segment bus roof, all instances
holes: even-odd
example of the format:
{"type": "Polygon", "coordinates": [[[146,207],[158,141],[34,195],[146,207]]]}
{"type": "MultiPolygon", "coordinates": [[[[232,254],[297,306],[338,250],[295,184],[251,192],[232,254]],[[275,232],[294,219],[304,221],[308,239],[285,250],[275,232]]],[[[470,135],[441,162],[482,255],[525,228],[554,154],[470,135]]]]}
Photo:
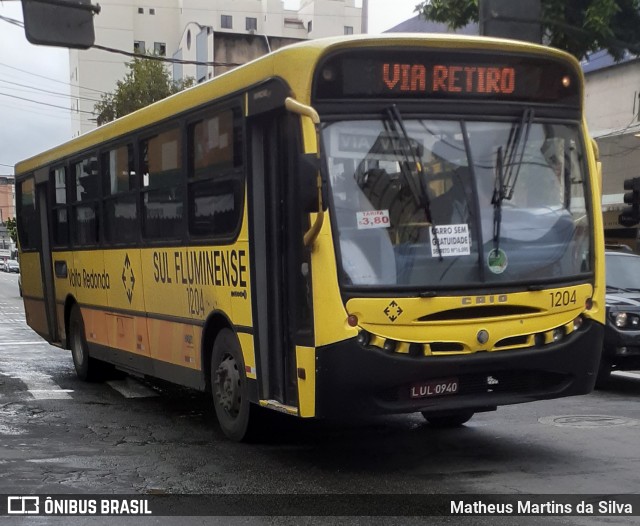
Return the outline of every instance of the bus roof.
{"type": "Polygon", "coordinates": [[[335,50],[356,47],[373,47],[378,45],[411,46],[423,46],[431,48],[463,49],[477,49],[499,52],[526,53],[554,58],[570,63],[582,80],[582,73],[578,61],[571,55],[561,50],[521,41],[474,36],[414,33],[394,33],[378,35],[360,35],[333,37],[306,41],[290,45],[256,59],[214,78],[166,98],[97,128],[58,146],[16,164],[15,171],[16,177],[71,155],[139,129],[162,121],[178,113],[199,107],[211,100],[237,93],[270,78],[279,77],[286,81],[291,88],[293,96],[301,102],[309,104],[311,96],[311,85],[315,68],[321,57],[335,50]]]}

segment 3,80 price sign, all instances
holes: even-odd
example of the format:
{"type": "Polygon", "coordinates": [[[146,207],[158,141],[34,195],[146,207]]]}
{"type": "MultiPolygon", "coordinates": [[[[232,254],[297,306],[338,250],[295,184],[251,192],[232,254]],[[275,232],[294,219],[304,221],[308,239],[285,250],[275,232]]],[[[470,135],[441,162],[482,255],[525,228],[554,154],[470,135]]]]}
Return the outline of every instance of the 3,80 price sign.
{"type": "Polygon", "coordinates": [[[369,211],[357,212],[357,225],[358,229],[382,228],[386,228],[390,227],[389,210],[375,210],[369,211]]]}

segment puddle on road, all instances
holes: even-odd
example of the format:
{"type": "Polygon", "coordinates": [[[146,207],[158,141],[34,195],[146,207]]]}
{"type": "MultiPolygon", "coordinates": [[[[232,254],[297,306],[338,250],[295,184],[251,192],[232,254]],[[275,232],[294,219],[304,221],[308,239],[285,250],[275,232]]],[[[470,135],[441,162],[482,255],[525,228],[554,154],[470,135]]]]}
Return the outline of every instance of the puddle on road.
{"type": "Polygon", "coordinates": [[[0,435],[6,435],[17,436],[26,434],[26,430],[22,429],[12,426],[8,425],[0,424],[0,435]]]}
{"type": "Polygon", "coordinates": [[[538,421],[543,424],[559,427],[584,428],[622,427],[627,427],[640,425],[640,421],[631,418],[603,415],[565,415],[563,416],[550,416],[538,418],[538,421]]]}

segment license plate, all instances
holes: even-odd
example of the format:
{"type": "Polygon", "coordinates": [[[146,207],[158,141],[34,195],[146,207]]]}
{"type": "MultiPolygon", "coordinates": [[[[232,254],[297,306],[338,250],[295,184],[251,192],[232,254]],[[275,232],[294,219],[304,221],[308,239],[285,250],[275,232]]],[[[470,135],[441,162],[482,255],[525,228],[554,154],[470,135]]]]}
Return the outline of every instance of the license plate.
{"type": "Polygon", "coordinates": [[[438,396],[452,395],[457,393],[459,388],[458,378],[450,378],[448,379],[436,380],[413,384],[410,388],[410,398],[414,399],[438,396]]]}

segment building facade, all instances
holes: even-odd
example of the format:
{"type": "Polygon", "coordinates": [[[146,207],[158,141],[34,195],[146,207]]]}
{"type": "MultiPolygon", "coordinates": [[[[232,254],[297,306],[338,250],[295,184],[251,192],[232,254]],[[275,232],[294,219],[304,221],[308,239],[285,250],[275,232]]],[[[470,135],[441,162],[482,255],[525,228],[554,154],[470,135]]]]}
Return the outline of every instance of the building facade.
{"type": "MultiPolygon", "coordinates": [[[[217,63],[222,66],[185,64],[171,67],[174,78],[192,77],[201,82],[230,69],[224,64],[238,64],[246,62],[266,52],[300,40],[362,32],[362,9],[355,6],[355,0],[301,0],[298,10],[285,9],[283,0],[154,0],[150,3],[140,0],[124,3],[113,0],[100,1],[101,11],[94,19],[96,43],[105,47],[132,52],[144,50],[180,60],[217,63]]],[[[94,104],[100,99],[100,94],[114,91],[117,81],[122,79],[127,71],[125,64],[132,58],[98,49],[70,50],[70,77],[72,101],[72,131],[74,137],[95,128],[94,104]]]]}
{"type": "Polygon", "coordinates": [[[15,219],[15,181],[13,176],[0,176],[0,259],[5,260],[15,258],[16,248],[10,236],[5,224],[8,219],[15,219]]]}
{"type": "Polygon", "coordinates": [[[8,218],[15,218],[15,185],[13,176],[0,176],[0,224],[3,224],[8,218]]]}
{"type": "Polygon", "coordinates": [[[586,113],[590,132],[598,144],[603,171],[603,198],[602,202],[605,231],[607,240],[625,242],[635,248],[637,228],[624,228],[618,224],[618,217],[624,205],[624,179],[640,176],[640,58],[628,56],[616,64],[606,52],[597,52],[582,63],[586,79],[585,98],[586,113]]]}

